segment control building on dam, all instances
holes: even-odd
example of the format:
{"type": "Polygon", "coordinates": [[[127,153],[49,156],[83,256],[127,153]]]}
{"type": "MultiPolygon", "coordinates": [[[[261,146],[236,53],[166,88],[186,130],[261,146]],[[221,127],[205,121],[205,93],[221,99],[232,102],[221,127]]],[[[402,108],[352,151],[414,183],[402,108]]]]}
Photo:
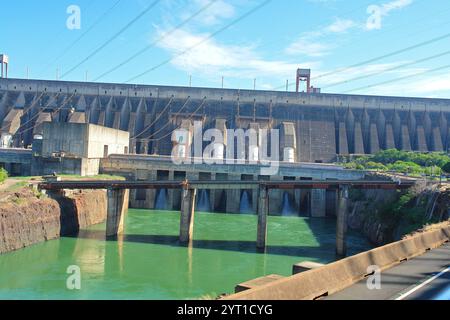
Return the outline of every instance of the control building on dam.
{"type": "Polygon", "coordinates": [[[131,85],[9,79],[0,79],[0,115],[2,144],[11,147],[25,147],[32,144],[33,138],[42,134],[42,123],[47,121],[97,124],[130,132],[130,153],[158,155],[170,155],[172,150],[171,131],[183,126],[189,126],[195,121],[201,121],[204,128],[261,129],[279,129],[282,137],[280,145],[280,158],[284,161],[326,163],[334,161],[337,155],[360,154],[371,154],[383,149],[393,148],[418,151],[449,151],[450,100],[435,99],[282,92],[243,90],[131,85]]]}

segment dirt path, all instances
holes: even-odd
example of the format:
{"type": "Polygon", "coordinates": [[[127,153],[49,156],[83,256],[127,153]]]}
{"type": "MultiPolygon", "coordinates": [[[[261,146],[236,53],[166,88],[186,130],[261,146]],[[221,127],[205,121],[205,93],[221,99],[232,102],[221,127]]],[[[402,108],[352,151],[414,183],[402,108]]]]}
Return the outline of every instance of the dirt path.
{"type": "Polygon", "coordinates": [[[21,182],[21,180],[17,180],[12,178],[8,178],[4,183],[0,184],[0,193],[1,191],[5,191],[7,190],[14,185],[20,182],[21,182]]]}

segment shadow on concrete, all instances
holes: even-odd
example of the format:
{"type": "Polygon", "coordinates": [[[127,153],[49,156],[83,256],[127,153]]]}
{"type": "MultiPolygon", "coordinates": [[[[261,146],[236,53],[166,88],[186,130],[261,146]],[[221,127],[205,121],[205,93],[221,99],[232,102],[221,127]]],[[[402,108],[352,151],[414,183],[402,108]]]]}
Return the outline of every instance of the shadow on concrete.
{"type": "Polygon", "coordinates": [[[76,235],[80,229],[80,225],[76,207],[74,201],[68,198],[64,197],[59,194],[55,194],[51,197],[57,201],[60,207],[61,212],[60,217],[60,235],[64,237],[65,236],[69,236],[76,235]]]}

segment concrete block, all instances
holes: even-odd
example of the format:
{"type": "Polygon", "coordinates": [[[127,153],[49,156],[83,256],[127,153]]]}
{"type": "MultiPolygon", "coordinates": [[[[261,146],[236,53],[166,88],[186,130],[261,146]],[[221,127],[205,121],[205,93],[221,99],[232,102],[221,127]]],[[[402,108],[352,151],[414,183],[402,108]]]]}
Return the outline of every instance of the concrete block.
{"type": "Polygon", "coordinates": [[[313,270],[324,266],[324,264],[313,262],[308,261],[304,261],[293,265],[293,272],[292,270],[293,275],[311,270],[313,270]]]}
{"type": "Polygon", "coordinates": [[[363,279],[367,276],[367,267],[373,265],[378,265],[382,271],[398,264],[408,258],[414,257],[422,254],[427,250],[439,247],[444,243],[449,240],[450,232],[450,227],[446,226],[432,231],[425,232],[404,240],[381,247],[317,268],[288,277],[269,282],[259,286],[253,286],[246,290],[230,296],[225,297],[224,300],[312,300],[325,295],[329,295],[339,291],[363,279]]]}
{"type": "Polygon", "coordinates": [[[280,275],[273,274],[271,275],[270,275],[251,280],[237,285],[235,288],[235,293],[237,293],[241,292],[268,284],[278,280],[284,278],[284,277],[280,275]]]}

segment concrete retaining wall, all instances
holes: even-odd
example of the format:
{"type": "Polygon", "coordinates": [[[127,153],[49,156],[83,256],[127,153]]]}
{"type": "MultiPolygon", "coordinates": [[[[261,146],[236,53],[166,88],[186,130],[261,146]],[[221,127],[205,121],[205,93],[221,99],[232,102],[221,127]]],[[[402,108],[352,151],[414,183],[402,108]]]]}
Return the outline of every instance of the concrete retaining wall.
{"type": "Polygon", "coordinates": [[[450,239],[450,226],[448,225],[435,230],[429,231],[416,235],[404,240],[397,242],[332,263],[323,267],[279,280],[263,286],[223,298],[226,300],[312,300],[325,295],[330,295],[343,289],[365,278],[369,266],[376,265],[383,270],[390,268],[403,261],[421,255],[427,251],[439,247],[450,239]]]}

